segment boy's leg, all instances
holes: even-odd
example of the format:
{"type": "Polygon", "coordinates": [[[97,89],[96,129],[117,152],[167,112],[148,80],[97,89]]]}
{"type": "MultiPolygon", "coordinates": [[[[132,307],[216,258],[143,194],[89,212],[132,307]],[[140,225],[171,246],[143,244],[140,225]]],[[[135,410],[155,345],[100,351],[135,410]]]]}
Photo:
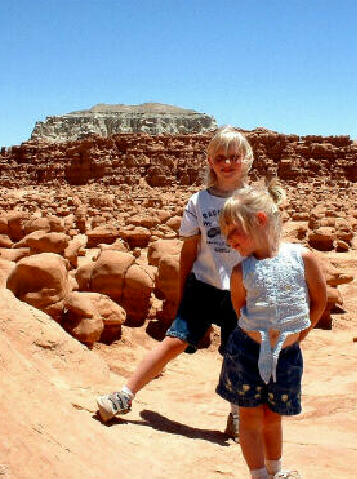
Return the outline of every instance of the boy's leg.
{"type": "Polygon", "coordinates": [[[142,361],[134,373],[129,379],[121,391],[108,395],[98,397],[97,402],[100,416],[104,421],[108,421],[118,414],[126,413],[130,411],[133,398],[136,393],[161,372],[165,365],[180,354],[186,349],[188,343],[178,338],[168,336],[152,350],[148,354],[142,361]]]}

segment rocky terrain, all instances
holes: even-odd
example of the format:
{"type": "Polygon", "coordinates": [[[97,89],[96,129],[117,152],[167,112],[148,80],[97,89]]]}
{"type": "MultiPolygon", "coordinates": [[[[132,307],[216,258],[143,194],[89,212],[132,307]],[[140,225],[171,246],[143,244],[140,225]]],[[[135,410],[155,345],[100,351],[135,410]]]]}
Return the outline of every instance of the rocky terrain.
{"type": "Polygon", "coordinates": [[[82,138],[88,134],[96,134],[103,137],[107,137],[119,133],[136,133],[140,132],[155,135],[164,133],[173,134],[204,133],[217,127],[215,120],[212,116],[192,110],[180,108],[170,105],[154,103],[147,103],[139,105],[113,105],[99,104],[87,110],[77,111],[60,116],[50,116],[43,122],[37,122],[31,136],[31,140],[44,140],[48,142],[61,142],[74,141],[82,138]]]}
{"type": "MultiPolygon", "coordinates": [[[[177,234],[184,205],[191,193],[198,189],[206,160],[205,153],[211,134],[168,135],[120,134],[107,138],[91,135],[81,140],[59,143],[32,141],[0,151],[0,301],[2,309],[0,320],[0,476],[17,479],[131,477],[187,477],[234,478],[247,473],[238,446],[223,435],[227,405],[213,394],[221,363],[217,352],[218,332],[213,328],[197,355],[180,357],[167,367],[163,376],[138,395],[134,412],[106,427],[95,416],[94,395],[120,387],[147,349],[161,339],[177,307],[178,260],[181,244],[177,234]]],[[[356,413],[355,387],[356,289],[356,145],[347,137],[327,137],[284,135],[260,128],[246,133],[255,151],[251,181],[267,176],[278,176],[287,189],[288,199],[283,208],[285,238],[312,247],[323,263],[328,287],[328,304],[319,324],[304,345],[306,365],[303,415],[287,421],[286,460],[306,473],[306,478],[337,477],[352,479],[353,461],[356,456],[355,439],[356,413]]]]}

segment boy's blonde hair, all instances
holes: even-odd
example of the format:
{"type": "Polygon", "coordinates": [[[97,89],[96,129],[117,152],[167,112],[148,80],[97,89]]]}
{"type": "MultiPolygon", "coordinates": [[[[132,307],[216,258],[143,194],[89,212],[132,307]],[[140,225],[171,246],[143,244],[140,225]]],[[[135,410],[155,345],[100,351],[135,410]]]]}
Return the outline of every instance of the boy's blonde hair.
{"type": "MultiPolygon", "coordinates": [[[[224,126],[218,130],[212,138],[207,149],[208,157],[213,160],[219,151],[227,152],[230,146],[234,146],[238,151],[243,153],[242,166],[242,184],[246,183],[249,171],[253,162],[253,151],[248,141],[244,135],[231,126],[224,126]]],[[[216,173],[208,166],[206,177],[206,183],[208,187],[216,185],[217,181],[216,173]]]]}
{"type": "Polygon", "coordinates": [[[267,240],[273,249],[278,249],[281,237],[281,219],[278,205],[282,203],[286,197],[285,192],[276,180],[272,180],[267,186],[262,185],[246,186],[233,194],[225,203],[222,211],[220,215],[220,226],[223,233],[226,237],[228,226],[235,224],[240,225],[247,234],[251,235],[260,243],[267,240]],[[262,236],[261,232],[261,228],[257,229],[259,212],[265,213],[267,217],[266,230],[266,237],[262,236]]]}

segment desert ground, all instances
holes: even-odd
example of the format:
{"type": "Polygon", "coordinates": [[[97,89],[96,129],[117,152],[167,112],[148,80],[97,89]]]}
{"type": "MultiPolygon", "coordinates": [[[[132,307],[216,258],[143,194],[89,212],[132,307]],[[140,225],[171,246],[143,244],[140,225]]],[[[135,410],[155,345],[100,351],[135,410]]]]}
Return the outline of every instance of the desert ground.
{"type": "MultiPolygon", "coordinates": [[[[0,153],[0,479],[215,479],[244,479],[250,477],[238,444],[224,434],[229,405],[214,393],[223,359],[218,355],[219,331],[213,328],[210,339],[195,355],[184,354],[167,365],[162,374],[136,395],[131,413],[104,424],[98,419],[95,396],[119,390],[141,359],[161,339],[176,310],[178,299],[178,260],[182,245],[177,236],[182,212],[189,196],[198,189],[209,135],[151,136],[126,134],[107,139],[96,137],[65,143],[28,142],[0,153]]],[[[284,238],[313,248],[323,264],[328,286],[328,303],[321,321],[304,342],[303,414],[284,420],[283,468],[298,469],[304,479],[351,479],[356,477],[357,416],[356,412],[357,268],[357,214],[355,206],[356,180],[354,159],[357,146],[347,137],[284,136],[261,128],[249,134],[255,154],[251,180],[255,181],[270,171],[281,179],[289,195],[283,208],[284,238]]]]}

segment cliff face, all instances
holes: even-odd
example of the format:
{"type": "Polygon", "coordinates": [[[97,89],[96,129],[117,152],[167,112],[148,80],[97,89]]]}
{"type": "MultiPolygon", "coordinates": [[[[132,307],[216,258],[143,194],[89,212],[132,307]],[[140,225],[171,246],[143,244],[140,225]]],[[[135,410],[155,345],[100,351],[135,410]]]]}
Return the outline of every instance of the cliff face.
{"type": "MultiPolygon", "coordinates": [[[[95,136],[90,136],[84,139],[66,143],[30,142],[0,151],[0,186],[11,187],[35,184],[70,184],[77,185],[96,182],[104,185],[137,184],[144,178],[150,186],[195,185],[199,184],[206,164],[206,152],[212,133],[201,135],[169,135],[121,134],[106,138],[95,136]]],[[[347,188],[357,181],[357,172],[354,161],[357,150],[357,146],[346,136],[333,137],[285,135],[261,129],[244,132],[252,146],[254,153],[254,161],[251,176],[253,180],[265,176],[276,176],[288,184],[305,183],[314,184],[318,187],[328,184],[337,188],[347,188]]]]}
{"type": "Polygon", "coordinates": [[[151,135],[166,134],[174,134],[205,133],[216,128],[217,124],[213,117],[206,114],[176,107],[170,105],[156,104],[131,105],[96,105],[90,109],[66,114],[62,116],[50,116],[43,122],[37,122],[31,136],[31,140],[43,140],[47,142],[63,142],[79,140],[89,134],[93,134],[103,137],[108,137],[114,134],[123,133],[146,133],[151,135]]]}

